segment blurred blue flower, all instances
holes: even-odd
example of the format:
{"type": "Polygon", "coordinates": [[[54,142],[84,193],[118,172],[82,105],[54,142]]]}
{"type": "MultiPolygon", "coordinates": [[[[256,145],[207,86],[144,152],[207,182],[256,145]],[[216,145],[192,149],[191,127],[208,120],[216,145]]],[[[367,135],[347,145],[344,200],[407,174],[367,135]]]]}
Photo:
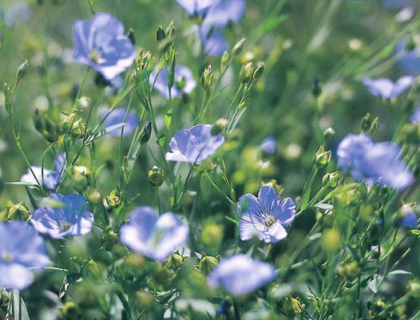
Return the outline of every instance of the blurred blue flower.
{"type": "Polygon", "coordinates": [[[403,218],[400,220],[399,225],[402,227],[412,228],[416,228],[417,226],[417,216],[415,212],[413,210],[409,209],[402,209],[405,211],[404,214],[403,218]]]}
{"type": "Polygon", "coordinates": [[[348,134],[339,145],[337,150],[338,164],[341,170],[348,172],[358,181],[364,181],[368,186],[374,183],[381,185],[386,185],[398,190],[403,190],[413,183],[414,176],[403,161],[399,160],[400,148],[389,142],[374,143],[369,135],[363,134],[358,135],[348,134]]]}
{"type": "Polygon", "coordinates": [[[384,0],[382,1],[385,8],[389,10],[402,10],[406,8],[414,8],[416,3],[414,2],[417,0],[384,0]]]}
{"type": "Polygon", "coordinates": [[[210,8],[220,1],[221,0],[176,0],[176,1],[190,16],[197,15],[202,16],[206,14],[210,8]]]}
{"type": "Polygon", "coordinates": [[[173,161],[186,162],[194,164],[198,164],[212,155],[224,144],[225,140],[223,134],[213,135],[211,133],[212,125],[206,124],[199,124],[187,130],[187,128],[176,133],[170,142],[170,146],[171,152],[166,153],[166,159],[169,161],[173,161]]]}
{"type": "Polygon", "coordinates": [[[419,43],[414,50],[409,52],[405,52],[405,46],[407,39],[406,37],[399,41],[394,51],[394,55],[401,55],[401,56],[396,63],[396,65],[400,70],[406,74],[413,75],[420,75],[420,47],[419,43]]]}
{"type": "Polygon", "coordinates": [[[410,122],[420,124],[420,107],[416,109],[410,118],[410,122]]]}
{"type": "Polygon", "coordinates": [[[226,27],[230,23],[237,24],[245,14],[246,4],[244,0],[221,0],[209,10],[205,17],[203,24],[210,27],[222,28],[226,27]]]}
{"type": "Polygon", "coordinates": [[[281,201],[279,197],[272,186],[263,186],[258,193],[258,198],[251,194],[246,194],[240,197],[237,207],[238,213],[242,216],[239,223],[240,237],[243,241],[249,240],[256,236],[262,241],[269,243],[274,243],[287,237],[287,232],[285,227],[290,225],[293,221],[296,213],[296,206],[292,199],[288,198],[281,201]]]}
{"type": "Polygon", "coordinates": [[[73,58],[80,63],[87,65],[96,71],[101,73],[106,80],[111,80],[131,66],[136,56],[133,45],[130,40],[124,33],[124,26],[118,19],[107,13],[98,13],[89,20],[82,20],[76,21],[73,25],[73,39],[74,47],[73,58]]]}
{"type": "Polygon", "coordinates": [[[221,56],[224,52],[228,50],[229,46],[224,36],[221,32],[216,29],[203,26],[200,28],[202,42],[204,47],[204,51],[207,55],[212,56],[221,56]]]}
{"type": "Polygon", "coordinates": [[[33,228],[23,221],[14,220],[8,223],[0,222],[0,288],[22,290],[28,287],[33,281],[33,271],[40,271],[51,263],[47,253],[46,245],[43,238],[33,228]]]}
{"type": "Polygon", "coordinates": [[[262,142],[260,148],[261,146],[262,151],[267,155],[273,155],[277,153],[277,143],[276,139],[272,136],[267,136],[262,142]]]}
{"type": "Polygon", "coordinates": [[[403,76],[395,83],[389,79],[382,78],[380,79],[373,79],[367,78],[363,79],[363,84],[368,87],[369,91],[372,95],[380,97],[384,99],[393,99],[407,90],[414,84],[415,78],[411,76],[403,76]]]}
{"type": "Polygon", "coordinates": [[[36,179],[29,168],[27,173],[21,177],[20,181],[23,182],[32,184],[37,186],[37,180],[44,187],[49,190],[55,190],[56,187],[60,180],[60,175],[63,171],[64,159],[64,155],[57,155],[54,166],[55,171],[50,170],[40,167],[35,166],[31,166],[31,168],[36,177],[36,179]]]}
{"type": "Polygon", "coordinates": [[[59,239],[66,236],[80,236],[88,234],[92,229],[94,221],[94,217],[92,213],[87,210],[87,202],[83,196],[75,194],[65,195],[65,196],[58,194],[52,194],[42,200],[41,207],[35,210],[31,218],[31,222],[38,232],[45,234],[55,239],[59,239]]]}
{"type": "MultiPolygon", "coordinates": [[[[125,123],[123,135],[126,136],[131,135],[136,129],[139,124],[139,121],[135,113],[131,110],[130,110],[124,123],[124,120],[127,109],[122,107],[114,109],[112,113],[108,116],[104,122],[104,127],[108,127],[119,124],[125,123]]],[[[120,137],[122,128],[120,128],[107,133],[111,136],[120,137]]]]}
{"type": "Polygon", "coordinates": [[[6,25],[10,27],[16,23],[17,22],[21,22],[29,20],[31,15],[31,9],[29,5],[24,1],[13,1],[15,2],[11,3],[7,7],[2,7],[1,3],[0,6],[0,18],[4,19],[6,25]]]}
{"type": "Polygon", "coordinates": [[[121,243],[125,245],[134,252],[148,257],[157,261],[162,262],[168,258],[176,249],[185,245],[188,240],[189,234],[189,230],[188,226],[179,220],[174,213],[170,212],[164,213],[159,217],[153,208],[145,206],[139,206],[132,212],[127,224],[123,225],[120,229],[120,237],[121,243]]]}
{"type": "Polygon", "coordinates": [[[254,260],[243,254],[239,254],[222,260],[208,276],[207,281],[210,286],[214,288],[221,286],[225,288],[230,294],[237,296],[252,292],[258,289],[266,284],[275,280],[276,276],[275,268],[270,264],[256,260],[254,260]]]}
{"type": "MultiPolygon", "coordinates": [[[[192,72],[188,67],[181,65],[175,65],[175,83],[171,90],[171,98],[176,98],[182,95],[191,93],[197,85],[192,72]]],[[[156,69],[151,73],[150,78],[150,85],[164,97],[169,100],[169,92],[167,75],[166,68],[164,68],[158,73],[156,69]]]]}

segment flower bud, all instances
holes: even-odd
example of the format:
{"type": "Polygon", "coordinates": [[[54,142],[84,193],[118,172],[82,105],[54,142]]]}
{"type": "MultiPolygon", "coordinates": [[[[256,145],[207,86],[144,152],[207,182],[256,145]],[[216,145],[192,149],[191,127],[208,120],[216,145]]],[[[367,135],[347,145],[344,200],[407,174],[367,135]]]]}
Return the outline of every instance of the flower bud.
{"type": "Polygon", "coordinates": [[[340,173],[337,171],[329,173],[327,173],[322,179],[322,185],[326,187],[333,188],[337,187],[341,177],[340,173]]]}
{"type": "Polygon", "coordinates": [[[82,119],[79,119],[75,121],[74,122],[71,129],[71,134],[73,138],[79,139],[84,137],[85,131],[86,129],[82,119]]]}
{"type": "Polygon", "coordinates": [[[166,36],[169,38],[176,36],[175,35],[176,30],[175,25],[173,22],[171,22],[166,30],[166,36]]]}
{"type": "Polygon", "coordinates": [[[207,223],[204,227],[201,235],[202,241],[205,246],[216,246],[220,245],[223,240],[224,232],[223,226],[213,223],[207,223]]]}
{"type": "Polygon", "coordinates": [[[28,61],[26,60],[23,64],[22,63],[18,69],[16,77],[17,77],[17,82],[18,82],[24,78],[27,74],[28,73],[29,65],[28,61]]]}
{"type": "Polygon", "coordinates": [[[4,83],[4,90],[5,108],[7,113],[9,114],[11,110],[12,104],[12,90],[10,84],[6,83],[4,83]]]}
{"type": "Polygon", "coordinates": [[[162,285],[166,283],[172,278],[173,274],[167,267],[164,267],[160,265],[156,265],[156,269],[154,270],[153,277],[157,284],[161,284],[162,285]]]}
{"type": "Polygon", "coordinates": [[[375,135],[377,133],[379,126],[379,118],[377,117],[373,120],[370,131],[369,132],[370,135],[375,135]]]}
{"type": "Polygon", "coordinates": [[[165,179],[165,171],[161,169],[160,170],[157,166],[153,166],[153,168],[148,171],[148,179],[151,185],[155,186],[156,187],[160,187],[163,183],[165,179]]]}
{"type": "Polygon", "coordinates": [[[210,256],[203,256],[199,263],[198,268],[204,275],[208,275],[218,264],[219,262],[217,258],[210,256]]]}
{"type": "Polygon", "coordinates": [[[331,158],[331,151],[325,151],[323,146],[321,146],[318,150],[315,157],[315,162],[316,166],[320,169],[326,167],[328,164],[331,158]]]}
{"type": "Polygon", "coordinates": [[[121,198],[122,194],[118,187],[115,189],[112,191],[111,191],[110,195],[106,197],[106,201],[107,205],[111,208],[118,208],[121,204],[121,198]]]}
{"type": "Polygon", "coordinates": [[[341,246],[341,238],[340,234],[337,230],[333,229],[330,229],[324,232],[323,232],[320,243],[323,250],[328,253],[333,254],[339,250],[341,246]]]}
{"type": "Polygon", "coordinates": [[[225,51],[222,56],[221,59],[221,70],[224,70],[226,66],[229,61],[229,59],[230,57],[228,52],[226,51],[225,51]]]}
{"type": "Polygon", "coordinates": [[[211,129],[211,135],[216,135],[220,134],[224,131],[226,127],[229,123],[229,120],[225,118],[219,118],[216,122],[214,126],[211,129]]]}
{"type": "Polygon", "coordinates": [[[134,47],[135,43],[136,45],[136,40],[134,32],[134,29],[132,28],[130,28],[127,34],[127,36],[130,40],[134,47]]]}
{"type": "Polygon", "coordinates": [[[360,273],[361,270],[357,262],[355,260],[344,263],[343,262],[339,265],[338,270],[338,274],[344,278],[349,279],[353,279],[357,277],[360,273]]]}
{"type": "Polygon", "coordinates": [[[259,63],[253,74],[253,80],[257,80],[261,78],[263,75],[265,67],[264,63],[259,63]]]}
{"type": "Polygon", "coordinates": [[[136,300],[138,303],[142,308],[146,308],[151,305],[151,304],[153,301],[153,295],[147,290],[136,291],[136,300]]]}
{"type": "Polygon", "coordinates": [[[94,189],[88,194],[88,198],[89,202],[95,205],[102,203],[102,196],[98,189],[94,189]]]}
{"type": "Polygon", "coordinates": [[[324,143],[329,143],[333,138],[336,132],[335,131],[333,128],[330,127],[326,129],[323,133],[324,143]]]}
{"type": "Polygon", "coordinates": [[[252,62],[246,63],[248,64],[243,65],[240,71],[240,75],[239,75],[241,83],[246,84],[250,82],[254,71],[253,63],[252,62]]]}
{"type": "Polygon", "coordinates": [[[162,26],[160,25],[157,30],[156,33],[156,38],[158,42],[160,42],[166,38],[166,33],[162,26]]]}
{"type": "Polygon", "coordinates": [[[169,268],[170,269],[175,270],[179,269],[182,265],[184,261],[184,258],[180,255],[177,253],[173,253],[166,261],[165,266],[169,268]]]}
{"type": "Polygon", "coordinates": [[[366,133],[370,131],[372,124],[372,119],[370,113],[367,113],[365,117],[361,119],[361,131],[364,133],[366,133]]]}
{"type": "Polygon", "coordinates": [[[0,294],[0,308],[5,309],[7,309],[8,305],[9,305],[10,299],[9,293],[5,290],[2,290],[0,294]]]}
{"type": "Polygon", "coordinates": [[[12,206],[8,206],[7,209],[7,220],[19,220],[26,221],[29,217],[30,213],[29,210],[24,201],[12,206]]]}
{"type": "Polygon", "coordinates": [[[144,127],[140,133],[139,137],[139,141],[141,145],[146,144],[150,139],[152,131],[152,127],[151,122],[148,122],[146,126],[144,126],[144,127]]]}
{"type": "Polygon", "coordinates": [[[89,184],[90,177],[90,173],[88,169],[86,167],[82,166],[75,166],[73,170],[73,180],[75,189],[80,192],[84,192],[88,186],[89,184]]]}
{"type": "Polygon", "coordinates": [[[118,242],[118,235],[110,228],[103,231],[101,239],[101,244],[104,249],[108,251],[111,251],[118,242]]]}
{"type": "Polygon", "coordinates": [[[238,42],[236,43],[232,50],[232,55],[235,57],[239,56],[242,52],[243,50],[244,44],[246,40],[247,39],[243,38],[238,42]]]}
{"type": "Polygon", "coordinates": [[[296,298],[294,298],[291,296],[287,297],[286,297],[285,301],[283,304],[282,310],[290,317],[294,318],[296,315],[300,315],[302,312],[304,308],[304,305],[296,298]]]}
{"type": "Polygon", "coordinates": [[[312,93],[315,98],[319,97],[321,95],[322,91],[322,90],[319,79],[317,78],[315,78],[313,82],[312,93]]]}
{"type": "Polygon", "coordinates": [[[204,70],[200,78],[200,82],[203,89],[207,89],[211,87],[213,80],[213,76],[212,69],[211,65],[208,65],[204,70]]]}

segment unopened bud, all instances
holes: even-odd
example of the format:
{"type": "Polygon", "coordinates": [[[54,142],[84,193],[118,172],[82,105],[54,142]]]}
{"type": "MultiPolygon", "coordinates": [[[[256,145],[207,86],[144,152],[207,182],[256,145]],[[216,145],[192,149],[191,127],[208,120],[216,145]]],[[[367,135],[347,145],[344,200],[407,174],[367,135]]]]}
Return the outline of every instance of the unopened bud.
{"type": "Polygon", "coordinates": [[[152,127],[151,122],[147,122],[149,123],[145,126],[144,127],[140,133],[139,140],[140,144],[146,144],[150,139],[152,131],[152,127]]]}
{"type": "Polygon", "coordinates": [[[128,32],[127,36],[130,40],[134,47],[135,43],[136,45],[136,40],[134,32],[134,29],[132,28],[130,28],[128,32]]]}
{"type": "Polygon", "coordinates": [[[166,30],[166,36],[170,38],[175,36],[176,28],[175,29],[175,24],[172,22],[171,22],[166,30]]]}
{"type": "Polygon", "coordinates": [[[248,64],[243,65],[240,71],[240,79],[241,83],[245,84],[250,82],[254,71],[253,64],[252,62],[246,63],[248,64]]]}
{"type": "Polygon", "coordinates": [[[300,315],[303,311],[304,307],[298,299],[291,296],[287,297],[286,297],[285,301],[283,304],[282,310],[283,310],[285,314],[292,318],[293,318],[297,315],[300,315]]]}
{"type": "Polygon", "coordinates": [[[313,82],[312,93],[315,98],[319,97],[321,95],[322,91],[322,90],[319,79],[317,78],[315,78],[313,82]]]}
{"type": "Polygon", "coordinates": [[[243,50],[244,46],[244,44],[246,40],[245,37],[235,44],[235,45],[232,50],[232,55],[235,57],[241,54],[243,50]]]}
{"type": "Polygon", "coordinates": [[[148,171],[148,179],[151,185],[158,187],[162,185],[165,179],[165,171],[161,169],[160,169],[156,166],[153,167],[153,168],[148,171]]]}
{"type": "Polygon", "coordinates": [[[315,157],[315,162],[316,166],[320,169],[326,167],[328,164],[331,158],[331,151],[325,151],[323,147],[321,146],[318,150],[315,157]]]}
{"type": "Polygon", "coordinates": [[[18,69],[17,74],[17,82],[18,82],[24,78],[27,74],[28,73],[29,65],[28,61],[26,60],[23,64],[22,63],[18,69]]]}
{"type": "Polygon", "coordinates": [[[160,42],[166,38],[166,33],[162,26],[159,26],[156,32],[156,38],[158,42],[160,42]]]}
{"type": "Polygon", "coordinates": [[[121,204],[121,199],[122,195],[119,189],[120,188],[118,188],[111,191],[110,195],[106,197],[106,201],[108,206],[111,208],[118,208],[121,204]]]}
{"type": "Polygon", "coordinates": [[[170,269],[175,270],[179,269],[182,265],[184,261],[184,258],[180,255],[177,253],[173,253],[166,261],[166,262],[165,266],[169,268],[170,269]]]}
{"type": "Polygon", "coordinates": [[[206,275],[207,275],[217,266],[219,262],[217,258],[210,256],[204,256],[200,261],[198,267],[201,272],[206,275]]]}
{"type": "Polygon", "coordinates": [[[361,131],[364,133],[366,133],[370,131],[372,124],[372,118],[370,114],[371,113],[367,113],[365,117],[361,119],[361,131]]]}
{"type": "Polygon", "coordinates": [[[264,72],[265,67],[264,63],[259,63],[253,74],[253,80],[257,80],[261,78],[264,72]]]}
{"type": "Polygon", "coordinates": [[[204,70],[200,78],[200,82],[203,89],[207,89],[211,87],[213,80],[213,76],[212,69],[211,65],[208,65],[204,70]]]}
{"type": "Polygon", "coordinates": [[[221,134],[229,123],[229,120],[225,118],[219,118],[216,122],[211,129],[211,135],[216,135],[221,134]]]}
{"type": "Polygon", "coordinates": [[[337,187],[338,183],[340,180],[341,176],[339,172],[337,171],[329,173],[328,173],[322,178],[322,182],[323,186],[333,188],[337,187]]]}
{"type": "Polygon", "coordinates": [[[19,220],[26,221],[28,218],[30,214],[29,210],[25,203],[23,201],[15,205],[7,207],[7,220],[19,220]]]}
{"type": "Polygon", "coordinates": [[[330,127],[326,129],[323,133],[324,143],[328,143],[332,140],[335,135],[335,130],[332,128],[330,127]]]}

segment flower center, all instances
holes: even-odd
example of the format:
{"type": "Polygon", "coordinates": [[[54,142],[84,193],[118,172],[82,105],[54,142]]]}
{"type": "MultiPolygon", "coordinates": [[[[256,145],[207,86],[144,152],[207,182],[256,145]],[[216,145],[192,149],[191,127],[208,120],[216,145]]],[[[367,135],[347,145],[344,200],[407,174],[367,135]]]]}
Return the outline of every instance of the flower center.
{"type": "Polygon", "coordinates": [[[5,262],[11,262],[13,261],[13,257],[7,252],[5,252],[4,254],[3,252],[2,259],[5,262]]]}
{"type": "Polygon", "coordinates": [[[94,49],[90,52],[89,57],[89,58],[92,62],[97,63],[101,63],[99,62],[103,59],[102,58],[99,52],[95,49],[94,49]]]}
{"type": "Polygon", "coordinates": [[[60,221],[59,224],[60,231],[64,232],[68,230],[69,230],[72,225],[70,222],[66,221],[60,221]]]}
{"type": "Polygon", "coordinates": [[[272,215],[268,215],[266,219],[263,220],[263,222],[266,227],[271,227],[274,223],[275,225],[276,220],[274,216],[272,215]]]}

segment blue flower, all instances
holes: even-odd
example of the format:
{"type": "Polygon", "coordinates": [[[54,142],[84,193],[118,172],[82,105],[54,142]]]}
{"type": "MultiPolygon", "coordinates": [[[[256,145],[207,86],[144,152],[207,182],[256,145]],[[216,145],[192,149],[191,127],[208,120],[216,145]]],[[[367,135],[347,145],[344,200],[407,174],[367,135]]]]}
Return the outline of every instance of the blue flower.
{"type": "Polygon", "coordinates": [[[374,80],[375,79],[365,78],[362,83],[369,88],[369,91],[372,95],[380,97],[384,99],[393,99],[407,90],[414,84],[415,78],[411,76],[403,76],[395,83],[388,79],[383,78],[374,80]]]}
{"type": "Polygon", "coordinates": [[[176,0],[177,3],[191,16],[197,15],[202,16],[206,14],[210,8],[220,1],[221,0],[176,0]]]}
{"type": "Polygon", "coordinates": [[[224,52],[228,50],[229,46],[225,38],[221,32],[216,29],[202,26],[201,31],[201,37],[205,53],[210,56],[221,56],[224,52]]]}
{"type": "Polygon", "coordinates": [[[85,199],[82,195],[72,194],[63,196],[59,194],[52,194],[42,200],[41,207],[34,212],[31,218],[31,222],[38,232],[45,234],[55,239],[59,239],[66,236],[80,236],[88,234],[91,230],[93,226],[94,218],[93,214],[87,210],[87,204],[85,199]]]}
{"type": "Polygon", "coordinates": [[[162,262],[168,258],[176,249],[185,245],[188,240],[189,234],[189,230],[188,226],[179,220],[174,213],[170,212],[164,213],[159,217],[153,208],[144,206],[139,206],[132,212],[127,224],[123,225],[120,229],[120,237],[121,243],[125,245],[134,252],[148,257],[157,261],[162,262]]]}
{"type": "Polygon", "coordinates": [[[410,118],[410,122],[413,123],[415,123],[420,124],[420,107],[416,109],[410,118]]]}
{"type": "Polygon", "coordinates": [[[0,288],[22,290],[28,287],[33,281],[33,271],[39,271],[50,264],[50,260],[47,254],[46,246],[42,237],[30,226],[24,222],[15,220],[8,223],[0,222],[0,288]]]}
{"type": "Polygon", "coordinates": [[[55,190],[56,187],[60,180],[60,175],[63,171],[64,159],[64,155],[57,155],[54,166],[55,171],[49,170],[41,167],[33,166],[31,167],[32,171],[28,169],[27,174],[23,175],[20,180],[22,182],[29,183],[34,185],[38,185],[37,181],[44,186],[47,190],[55,190]],[[34,174],[37,178],[35,180],[34,174]]]}
{"type": "Polygon", "coordinates": [[[417,217],[416,213],[412,210],[408,208],[403,208],[403,212],[404,214],[402,218],[399,223],[400,226],[403,227],[412,228],[416,228],[418,224],[417,221],[418,218],[417,217]]]}
{"type": "Polygon", "coordinates": [[[186,162],[194,164],[198,164],[212,155],[224,144],[225,140],[223,134],[213,135],[211,133],[212,125],[206,124],[200,124],[189,129],[185,129],[177,132],[171,140],[170,143],[171,152],[166,154],[166,159],[169,161],[173,161],[186,162]]]}
{"type": "Polygon", "coordinates": [[[207,281],[210,286],[214,288],[221,286],[225,288],[230,294],[237,296],[252,292],[258,289],[266,284],[275,280],[276,276],[275,268],[270,264],[256,260],[254,260],[243,254],[238,254],[229,258],[223,259],[209,275],[207,281]]]}
{"type": "MultiPolygon", "coordinates": [[[[194,78],[192,71],[188,67],[181,65],[175,65],[175,83],[171,90],[171,98],[176,98],[185,94],[189,94],[193,91],[197,84],[194,78]]],[[[151,73],[150,78],[150,85],[153,86],[155,90],[159,92],[164,98],[169,99],[169,92],[167,75],[166,68],[164,68],[158,73],[156,69],[151,73]]]]}
{"type": "Polygon", "coordinates": [[[263,152],[267,155],[273,155],[277,153],[277,143],[276,139],[272,136],[268,136],[262,141],[261,146],[261,148],[263,152]]]}
{"type": "MultiPolygon", "coordinates": [[[[125,123],[123,135],[126,136],[131,135],[136,129],[139,124],[139,121],[135,113],[131,109],[124,123],[124,120],[126,112],[126,108],[116,108],[106,119],[104,122],[104,127],[108,127],[119,124],[125,123]]],[[[107,133],[111,136],[120,137],[122,128],[120,128],[107,133]]]]}
{"type": "Polygon", "coordinates": [[[130,40],[124,33],[124,26],[118,19],[107,13],[98,13],[89,20],[82,20],[76,21],[73,25],[73,37],[74,49],[73,58],[80,63],[85,64],[101,74],[107,80],[111,80],[131,66],[136,56],[133,45],[130,40]]]}
{"type": "Polygon", "coordinates": [[[357,181],[364,181],[368,186],[374,183],[381,185],[386,185],[398,190],[403,190],[413,183],[414,177],[403,161],[399,160],[400,148],[389,142],[374,143],[368,135],[364,134],[357,135],[349,134],[342,141],[339,145],[337,150],[338,162],[339,167],[345,172],[349,172],[357,181]]]}
{"type": "Polygon", "coordinates": [[[401,55],[401,56],[396,63],[396,65],[400,70],[406,74],[415,75],[420,75],[420,47],[419,43],[413,51],[405,52],[405,47],[407,38],[402,38],[398,43],[394,51],[394,55],[401,55]]]}
{"type": "Polygon", "coordinates": [[[210,9],[206,15],[203,24],[211,27],[222,28],[226,27],[230,23],[237,24],[241,19],[245,13],[246,8],[246,4],[244,0],[222,0],[212,7],[210,9]]]}
{"type": "Polygon", "coordinates": [[[296,205],[289,197],[281,201],[272,186],[265,186],[260,189],[257,199],[253,194],[242,195],[237,205],[238,213],[242,216],[239,223],[240,237],[243,241],[249,240],[256,236],[262,241],[269,243],[274,243],[287,237],[287,232],[285,227],[291,225],[294,219],[296,212],[296,205]]]}

